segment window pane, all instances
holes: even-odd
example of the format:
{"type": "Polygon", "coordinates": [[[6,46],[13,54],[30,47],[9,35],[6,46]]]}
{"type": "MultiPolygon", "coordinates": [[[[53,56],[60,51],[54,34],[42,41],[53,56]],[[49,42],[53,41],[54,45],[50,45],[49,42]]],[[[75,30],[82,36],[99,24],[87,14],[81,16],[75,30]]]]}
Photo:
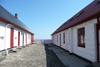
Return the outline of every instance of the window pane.
{"type": "Polygon", "coordinates": [[[85,43],[84,44],[85,40],[84,42],[85,34],[85,28],[81,28],[79,29],[78,30],[78,44],[79,46],[83,46],[85,43]]]}
{"type": "Polygon", "coordinates": [[[99,23],[100,21],[100,16],[99,18],[99,23]]]}
{"type": "Polygon", "coordinates": [[[83,40],[83,35],[81,35],[81,43],[82,45],[84,41],[83,40]]]}

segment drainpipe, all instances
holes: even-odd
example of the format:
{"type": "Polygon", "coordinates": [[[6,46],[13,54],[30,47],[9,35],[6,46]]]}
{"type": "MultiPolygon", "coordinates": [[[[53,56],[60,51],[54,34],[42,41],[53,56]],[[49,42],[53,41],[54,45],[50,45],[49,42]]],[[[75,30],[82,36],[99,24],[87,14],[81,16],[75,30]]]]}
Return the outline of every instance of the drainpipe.
{"type": "Polygon", "coordinates": [[[5,28],[5,44],[6,52],[6,56],[10,55],[8,53],[6,42],[6,30],[9,25],[8,23],[5,28]]]}

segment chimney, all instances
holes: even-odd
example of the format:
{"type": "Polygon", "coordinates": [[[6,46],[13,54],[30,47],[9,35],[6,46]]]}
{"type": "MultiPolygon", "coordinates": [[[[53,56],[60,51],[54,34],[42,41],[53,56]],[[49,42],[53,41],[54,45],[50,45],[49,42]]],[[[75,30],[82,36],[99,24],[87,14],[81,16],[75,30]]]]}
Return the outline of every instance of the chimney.
{"type": "Polygon", "coordinates": [[[18,20],[18,15],[19,14],[15,13],[15,16],[18,20]]]}

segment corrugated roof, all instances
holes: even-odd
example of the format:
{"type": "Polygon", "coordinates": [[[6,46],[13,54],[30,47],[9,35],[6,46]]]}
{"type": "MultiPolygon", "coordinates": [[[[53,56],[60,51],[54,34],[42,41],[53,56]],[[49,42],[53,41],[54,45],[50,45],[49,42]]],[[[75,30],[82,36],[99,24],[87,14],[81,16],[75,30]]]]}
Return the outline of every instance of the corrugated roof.
{"type": "Polygon", "coordinates": [[[96,0],[94,1],[87,6],[83,9],[80,11],[70,19],[63,24],[54,32],[51,34],[53,35],[64,30],[69,28],[78,24],[83,23],[88,20],[90,19],[97,18],[95,17],[100,16],[100,0],[96,0]]]}
{"type": "Polygon", "coordinates": [[[14,17],[16,16],[14,16],[5,9],[0,5],[0,18],[1,16],[4,20],[5,19],[10,22],[24,29],[33,34],[31,30],[23,23],[19,20],[14,17]]]}

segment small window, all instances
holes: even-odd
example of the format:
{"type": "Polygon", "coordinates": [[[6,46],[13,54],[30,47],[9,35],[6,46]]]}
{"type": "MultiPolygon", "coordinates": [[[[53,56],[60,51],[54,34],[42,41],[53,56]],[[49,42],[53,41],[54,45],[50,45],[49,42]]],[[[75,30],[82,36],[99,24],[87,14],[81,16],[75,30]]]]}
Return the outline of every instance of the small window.
{"type": "Polygon", "coordinates": [[[81,12],[77,14],[75,18],[77,18],[85,11],[81,11],[81,12]]]}
{"type": "Polygon", "coordinates": [[[65,33],[63,33],[63,44],[65,44],[65,33]]]}
{"type": "Polygon", "coordinates": [[[83,47],[85,47],[85,28],[83,27],[84,28],[79,28],[78,31],[78,46],[83,47]]]}
{"type": "Polygon", "coordinates": [[[74,19],[72,18],[68,21],[70,22],[74,19]]]}
{"type": "Polygon", "coordinates": [[[100,4],[100,0],[96,3],[99,4],[100,4]]]}

